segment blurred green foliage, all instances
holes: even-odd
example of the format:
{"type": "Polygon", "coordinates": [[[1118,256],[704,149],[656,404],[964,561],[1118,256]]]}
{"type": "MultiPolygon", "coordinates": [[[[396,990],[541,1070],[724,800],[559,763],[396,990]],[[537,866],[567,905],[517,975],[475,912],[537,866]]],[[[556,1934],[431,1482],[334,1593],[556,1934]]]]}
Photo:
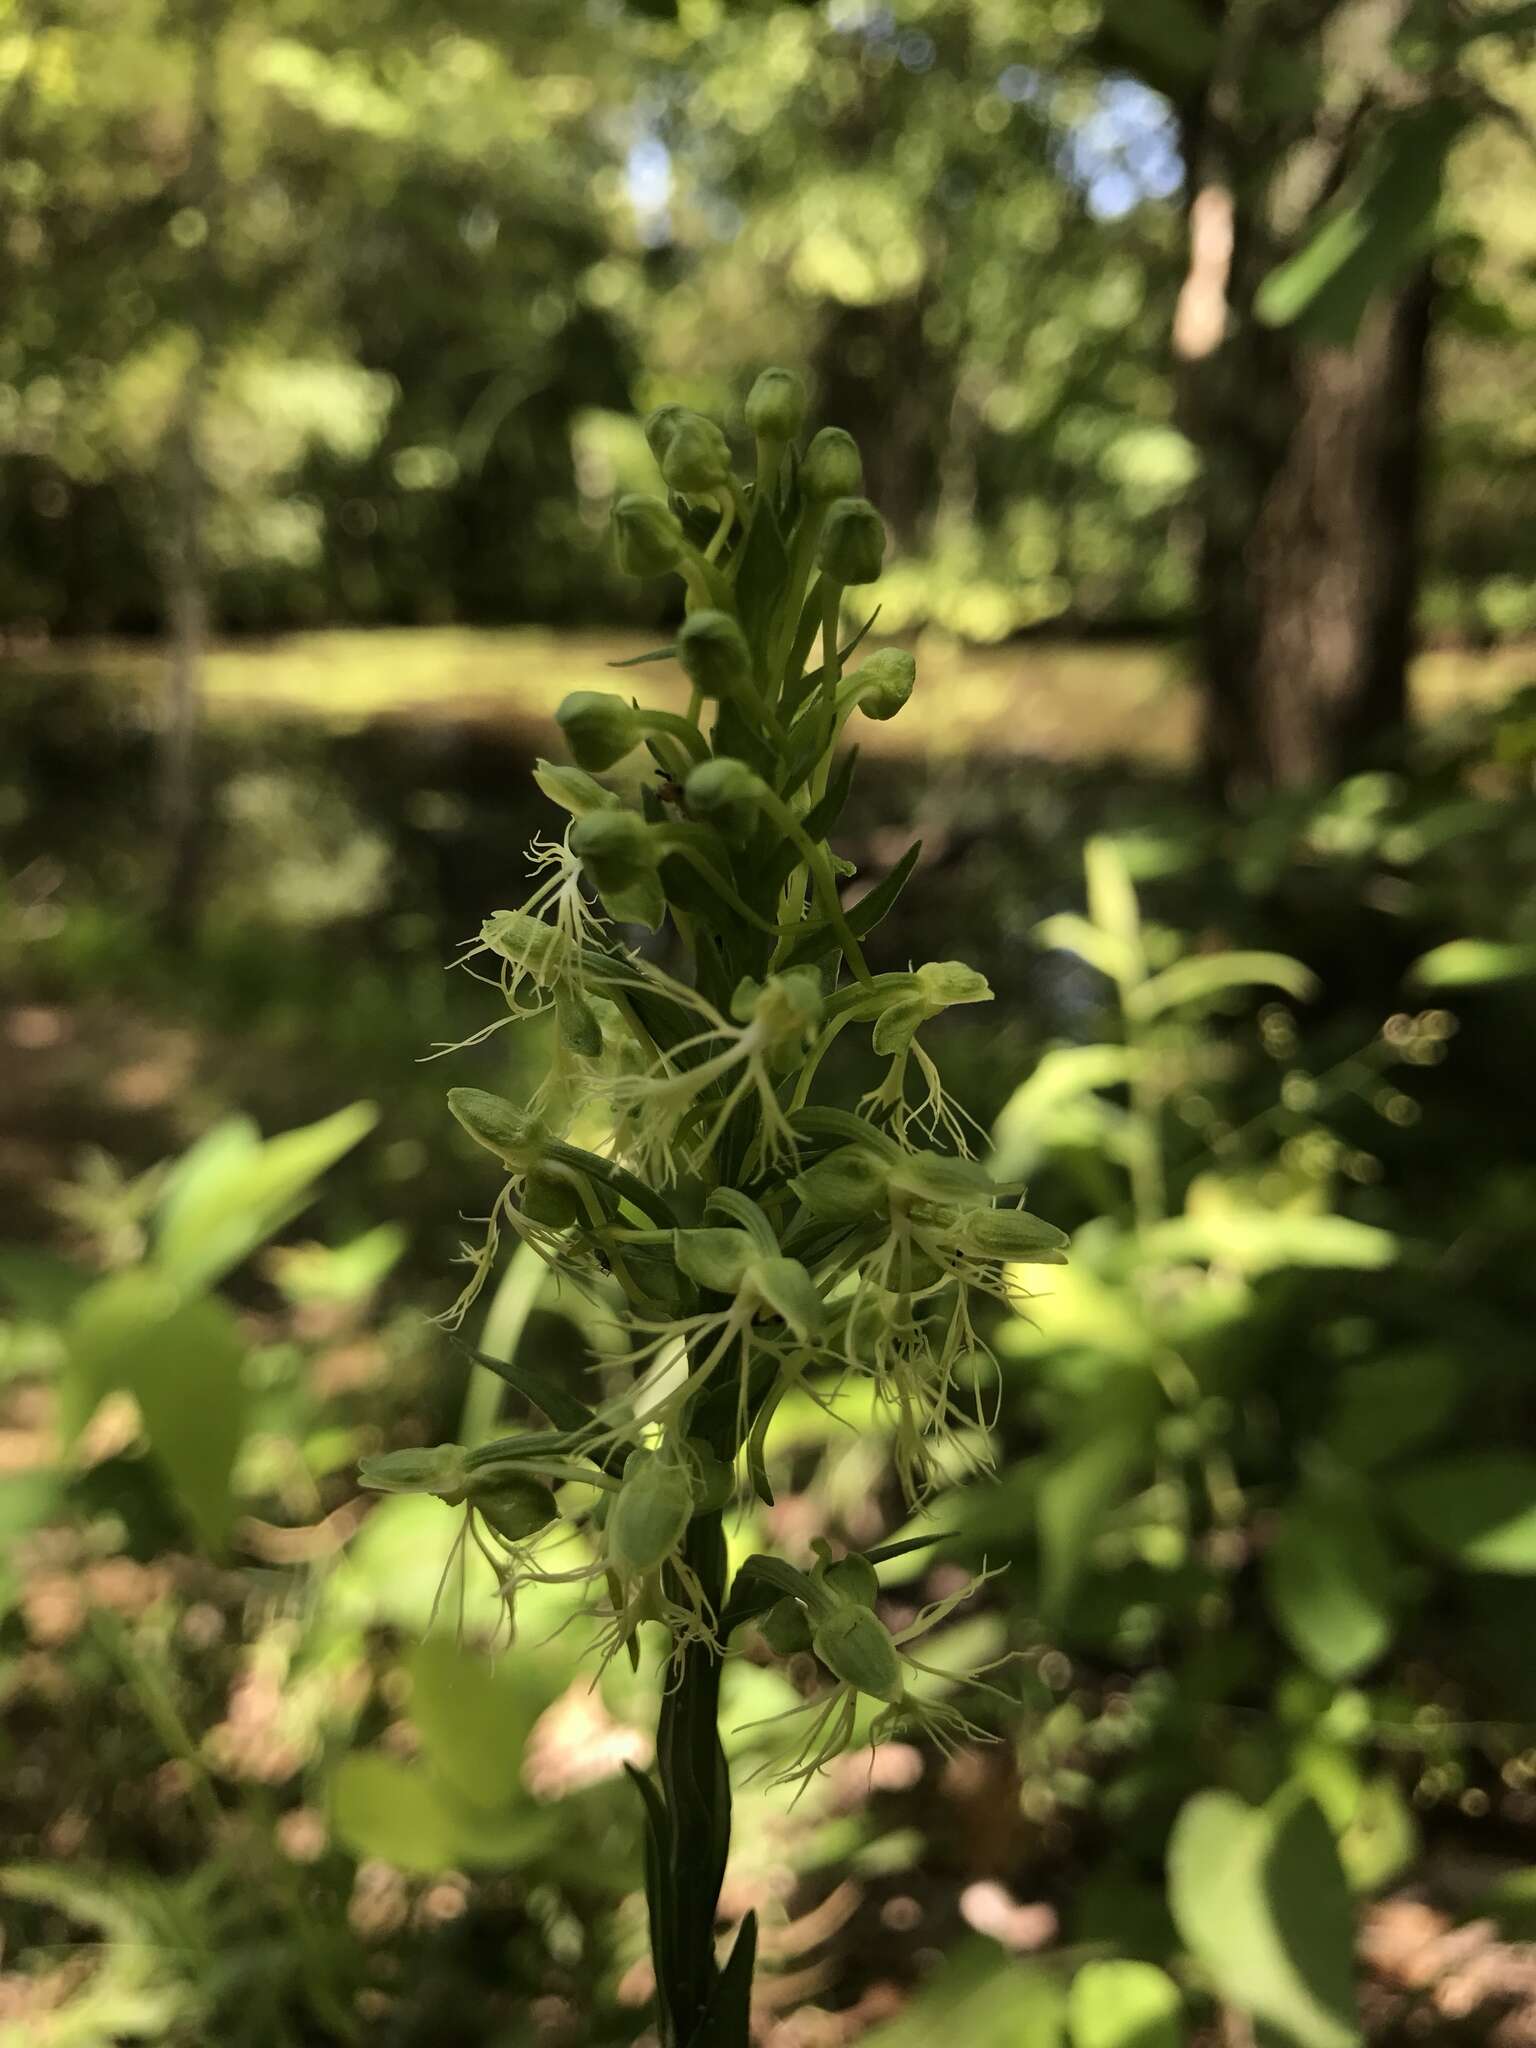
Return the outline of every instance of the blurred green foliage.
{"type": "MultiPolygon", "coordinates": [[[[608,497],[635,481],[644,455],[629,417],[663,390],[715,411],[767,356],[809,365],[825,412],[855,432],[905,554],[882,593],[888,627],[929,619],[983,642],[1040,625],[1159,626],[1187,619],[1193,597],[1195,451],[1182,430],[1167,339],[1187,263],[1179,94],[1206,60],[1188,9],[1100,9],[1081,0],[912,0],[810,7],[694,0],[676,10],[456,0],[429,23],[402,5],[69,0],[43,10],[21,0],[6,15],[0,71],[8,147],[0,187],[7,316],[0,337],[0,443],[9,481],[0,519],[0,617],[25,631],[143,629],[158,618],[190,381],[219,613],[234,626],[624,618],[632,608],[598,544],[608,497]]],[[[1529,117],[1533,90],[1518,38],[1485,33],[1459,59],[1470,81],[1435,146],[1450,145],[1440,236],[1433,489],[1424,613],[1433,626],[1506,637],[1536,619],[1525,425],[1530,396],[1532,175],[1514,122],[1464,118],[1489,90],[1529,117]]],[[[1297,284],[1275,278],[1288,318],[1316,296],[1326,237],[1297,284]]],[[[1410,171],[1439,162],[1405,130],[1396,148],[1410,171]]],[[[1401,254],[1375,208],[1368,251],[1401,254]]]]}

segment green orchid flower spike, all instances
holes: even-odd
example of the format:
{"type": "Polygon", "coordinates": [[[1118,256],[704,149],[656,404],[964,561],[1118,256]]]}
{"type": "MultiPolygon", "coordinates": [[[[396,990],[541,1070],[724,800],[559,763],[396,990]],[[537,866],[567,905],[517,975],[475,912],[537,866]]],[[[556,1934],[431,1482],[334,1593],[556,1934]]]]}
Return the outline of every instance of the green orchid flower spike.
{"type": "Polygon", "coordinates": [[[555,713],[569,761],[540,761],[533,773],[560,822],[530,848],[531,886],[520,906],[489,913],[461,962],[487,986],[489,1015],[467,1044],[539,1017],[550,1051],[532,1098],[515,1103],[474,1084],[452,1088],[447,1106],[485,1172],[488,1208],[463,1289],[441,1319],[456,1326],[500,1265],[509,1236],[533,1250],[606,1332],[601,1399],[518,1362],[504,1371],[551,1427],[364,1460],[366,1487],[435,1496],[451,1512],[443,1586],[477,1553],[496,1574],[509,1636],[519,1586],[567,1585],[590,1614],[595,1660],[659,1649],[664,1677],[655,1775],[639,1775],[662,2048],[747,2048],[755,1933],[749,1920],[722,1965],[713,1926],[729,1841],[731,1785],[718,1730],[722,1663],[747,1651],[784,1657],[804,1696],[766,1773],[803,1790],[849,1743],[902,1730],[947,1750],[990,1734],[940,1695],[957,1677],[924,1664],[917,1647],[988,1574],[893,1627],[881,1609],[877,1551],[811,1562],[754,1556],[728,1575],[722,1522],[746,1490],[770,1502],[769,1449],[776,1416],[792,1391],[836,1411],[843,1389],[864,1381],[890,1438],[894,1469],[913,1507],[988,1461],[988,1302],[1016,1303],[1032,1268],[1063,1260],[1066,1240],[970,1156],[974,1127],[920,1036],[945,1010],[992,1000],[985,978],[961,962],[882,966],[870,942],[915,867],[918,848],[851,901],[842,887],[852,870],[830,847],[852,776],[845,727],[899,717],[917,682],[912,655],[889,647],[844,668],[873,619],[848,632],[844,607],[881,576],[887,537],[851,437],[824,425],[805,444],[806,390],[794,372],[770,368],[753,385],[743,416],[755,474],[743,480],[721,425],[674,404],[645,420],[658,486],[614,506],[615,555],[629,574],[681,578],[685,613],[671,648],[680,684],[674,708],[650,707],[613,688],[576,691],[555,713]],[[826,1058],[838,1041],[866,1046],[881,1076],[853,1113],[829,1101],[826,1058]]]}

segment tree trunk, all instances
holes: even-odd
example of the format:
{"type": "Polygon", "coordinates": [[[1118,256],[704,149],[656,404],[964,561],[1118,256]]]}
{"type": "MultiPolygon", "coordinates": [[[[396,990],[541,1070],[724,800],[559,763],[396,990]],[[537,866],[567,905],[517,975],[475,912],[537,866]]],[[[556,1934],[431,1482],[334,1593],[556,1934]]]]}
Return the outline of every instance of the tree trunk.
{"type": "Polygon", "coordinates": [[[1418,520],[1432,285],[1427,262],[1376,295],[1350,343],[1311,340],[1297,327],[1264,327],[1253,310],[1264,277],[1309,232],[1318,208],[1349,179],[1375,115],[1405,91],[1392,43],[1404,0],[1250,0],[1225,12],[1221,48],[1202,97],[1181,109],[1191,173],[1190,263],[1174,326],[1182,423],[1203,457],[1198,613],[1204,699],[1203,760],[1209,781],[1228,802],[1332,781],[1375,760],[1405,724],[1418,566],[1418,520]],[[1265,56],[1279,47],[1314,63],[1332,91],[1312,107],[1277,109],[1265,56]]]}
{"type": "Polygon", "coordinates": [[[1351,346],[1316,345],[1251,326],[1204,366],[1187,414],[1204,457],[1206,506],[1200,552],[1199,627],[1204,683],[1203,755],[1208,776],[1232,800],[1336,779],[1364,765],[1405,722],[1417,567],[1422,431],[1432,286],[1423,271],[1403,289],[1374,303],[1351,346]]]}

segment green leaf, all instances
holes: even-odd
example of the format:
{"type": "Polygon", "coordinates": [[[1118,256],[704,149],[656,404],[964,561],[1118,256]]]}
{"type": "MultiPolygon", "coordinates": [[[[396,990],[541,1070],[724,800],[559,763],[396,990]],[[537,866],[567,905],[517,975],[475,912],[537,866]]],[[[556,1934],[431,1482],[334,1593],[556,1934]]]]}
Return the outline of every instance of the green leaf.
{"type": "Polygon", "coordinates": [[[933,2048],[936,2042],[953,2042],[957,2048],[1057,2048],[1065,2036],[1066,1992],[1058,1973],[1039,1964],[1016,1961],[989,1940],[975,1939],[954,1947],[899,2018],[861,2037],[860,2048],[933,2048]]]}
{"type": "Polygon", "coordinates": [[[1353,193],[1332,210],[1304,246],[1263,280],[1253,302],[1256,316],[1266,326],[1299,324],[1319,341],[1349,345],[1372,297],[1392,284],[1427,251],[1449,151],[1470,117],[1465,107],[1438,99],[1392,116],[1353,193]]]}
{"type": "Polygon", "coordinates": [[[409,1711],[435,1775],[473,1807],[495,1810],[510,1804],[520,1793],[523,1752],[529,1731],[554,1694],[526,1660],[503,1659],[494,1667],[483,1657],[460,1649],[450,1637],[437,1635],[421,1642],[410,1657],[411,1698],[409,1711]]]}
{"type": "Polygon", "coordinates": [[[1078,1583],[1106,1513],[1147,1458],[1155,1390],[1140,1374],[1117,1374],[1108,1393],[1082,1421],[1082,1438],[1053,1460],[1038,1484],[1035,1511],[1041,1549],[1041,1606],[1048,1616],[1061,1618],[1078,1583]]]}
{"type": "Polygon", "coordinates": [[[231,1312],[215,1297],[183,1302],[171,1280],[140,1268],[107,1277],[79,1299],[67,1329],[67,1363],[61,1395],[61,1433],[70,1443],[106,1393],[124,1389],[136,1399],[154,1458],[203,1542],[216,1549],[224,1543],[231,1517],[230,1476],[243,1437],[248,1401],[241,1375],[245,1348],[231,1312]]]}
{"type": "Polygon", "coordinates": [[[788,560],[776,513],[766,495],[754,507],[751,527],[736,564],[734,589],[737,615],[749,645],[761,647],[766,644],[767,629],[784,588],[788,571],[788,560]]]}
{"type": "Polygon", "coordinates": [[[153,1256],[156,1266],[188,1290],[210,1286],[307,1205],[319,1177],[365,1136],[378,1120],[375,1105],[360,1101],[314,1124],[262,1142],[246,1119],[231,1119],[216,1127],[177,1163],[157,1212],[153,1256]]]}
{"type": "Polygon", "coordinates": [[[1428,1547],[1455,1562],[1475,1570],[1517,1574],[1536,1572],[1536,1459],[1515,1451],[1464,1454],[1412,1469],[1397,1481],[1391,1491],[1392,1505],[1404,1525],[1428,1547]]]}
{"type": "Polygon", "coordinates": [[[574,1433],[591,1423],[594,1414],[589,1405],[551,1376],[534,1367],[496,1357],[488,1352],[462,1344],[458,1347],[465,1351],[481,1366],[504,1382],[545,1415],[558,1429],[574,1433]]]}
{"type": "Polygon", "coordinates": [[[1147,68],[1148,81],[1167,93],[1204,81],[1214,66],[1218,51],[1217,35],[1208,18],[1193,0],[1104,0],[1103,25],[1133,50],[1147,68]]]}
{"type": "Polygon", "coordinates": [[[1278,988],[1299,1001],[1316,994],[1319,984],[1308,968],[1286,955],[1262,952],[1228,952],[1194,956],[1178,961],[1126,995],[1126,1011],[1139,1021],[1148,1021],[1172,1009],[1205,1002],[1235,989],[1261,986],[1278,988]]]}
{"type": "Polygon", "coordinates": [[[1283,1635],[1314,1670],[1335,1682],[1354,1675],[1376,1660],[1393,1636],[1393,1561],[1376,1524],[1358,1495],[1315,1486],[1304,1489],[1288,1506],[1278,1534],[1264,1558],[1264,1586],[1270,1610],[1283,1635]]]}
{"type": "Polygon", "coordinates": [[[1045,919],[1034,928],[1036,942],[1050,950],[1061,950],[1074,953],[1097,971],[1123,988],[1129,988],[1142,978],[1144,963],[1139,947],[1131,945],[1075,913],[1064,912],[1045,919]]]}
{"type": "Polygon", "coordinates": [[[1147,1962],[1113,1959],[1085,1964],[1072,1980],[1067,2003],[1068,2026],[1073,2048],[1179,2048],[1184,2036],[1181,1995],[1175,1983],[1161,1970],[1147,1962]]]}
{"type": "Polygon", "coordinates": [[[24,1319],[52,1325],[62,1322],[79,1296],[92,1284],[92,1274],[43,1249],[8,1246],[0,1249],[0,1300],[24,1319]]]}
{"type": "Polygon", "coordinates": [[[751,2048],[750,2005],[757,1939],[756,1915],[749,1910],[741,1922],[729,1959],[718,1980],[703,2019],[691,2039],[688,2048],[751,2048]]]}
{"type": "Polygon", "coordinates": [[[341,1761],[329,1784],[330,1821],[337,1836],[357,1855],[379,1859],[401,1869],[432,1875],[456,1864],[463,1844],[457,1816],[444,1794],[420,1768],[381,1754],[354,1754],[341,1761]]]}
{"type": "Polygon", "coordinates": [[[607,666],[621,669],[673,659],[677,656],[675,643],[630,657],[608,662],[607,666]]]}
{"type": "Polygon", "coordinates": [[[993,1151],[987,1165],[995,1180],[1012,1181],[1030,1173],[1047,1148],[1060,1112],[1090,1094],[1126,1083],[1134,1071],[1137,1056],[1129,1047],[1109,1044],[1053,1047],[1040,1058],[1029,1078],[1014,1091],[998,1116],[993,1133],[993,1151]]]}
{"type": "Polygon", "coordinates": [[[1164,1259],[1208,1259],[1233,1267],[1249,1275],[1293,1267],[1379,1270],[1395,1262],[1399,1242],[1386,1230],[1342,1216],[1236,1205],[1178,1216],[1145,1232],[1144,1245],[1154,1256],[1164,1259]]]}
{"type": "Polygon", "coordinates": [[[1344,1463],[1368,1469],[1378,1468],[1433,1435],[1455,1410],[1463,1386],[1459,1360],[1451,1351],[1427,1345],[1392,1353],[1343,1368],[1324,1437],[1329,1450],[1344,1463]]]}
{"type": "Polygon", "coordinates": [[[1108,837],[1096,836],[1087,841],[1083,855],[1089,915],[1095,926],[1121,945],[1137,949],[1141,947],[1141,924],[1138,900],[1124,857],[1118,845],[1108,837]]]}
{"type": "Polygon", "coordinates": [[[1409,978],[1422,989],[1433,989],[1496,985],[1536,977],[1536,942],[1504,942],[1475,938],[1464,938],[1444,943],[1421,956],[1409,970],[1409,978]]]}
{"type": "Polygon", "coordinates": [[[1321,1811],[1294,1783],[1259,1810],[1218,1789],[1197,1793],[1180,1811],[1169,1842],[1169,1904],[1180,1935],[1226,2002],[1277,2029],[1301,2048],[1352,2048],[1359,2038],[1352,1989],[1352,1910],[1339,1856],[1321,1811]]]}

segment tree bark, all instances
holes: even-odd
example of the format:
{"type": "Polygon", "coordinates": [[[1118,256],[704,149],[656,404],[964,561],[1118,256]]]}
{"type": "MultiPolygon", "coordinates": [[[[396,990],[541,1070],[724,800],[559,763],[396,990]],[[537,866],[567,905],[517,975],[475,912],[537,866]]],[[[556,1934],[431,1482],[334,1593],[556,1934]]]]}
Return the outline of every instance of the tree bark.
{"type": "Polygon", "coordinates": [[[1317,208],[1349,178],[1374,115],[1404,94],[1392,43],[1403,0],[1233,0],[1224,13],[1219,57],[1202,95],[1181,110],[1191,172],[1190,263],[1174,326],[1182,424],[1203,457],[1198,619],[1203,691],[1202,752],[1207,779],[1229,803],[1333,781],[1376,760],[1404,726],[1418,574],[1420,485],[1433,288],[1427,262],[1377,295],[1350,343],[1311,340],[1297,327],[1265,328],[1253,310],[1259,284],[1308,231],[1317,208]],[[1310,61],[1341,90],[1297,111],[1266,94],[1266,55],[1281,47],[1310,61]]]}
{"type": "Polygon", "coordinates": [[[1351,346],[1320,346],[1248,327],[1203,372],[1188,414],[1204,459],[1205,505],[1199,564],[1199,630],[1204,686],[1203,755],[1208,777],[1229,800],[1329,781],[1367,765],[1404,724],[1418,567],[1418,524],[1431,282],[1423,270],[1406,287],[1374,303],[1351,346]]]}

